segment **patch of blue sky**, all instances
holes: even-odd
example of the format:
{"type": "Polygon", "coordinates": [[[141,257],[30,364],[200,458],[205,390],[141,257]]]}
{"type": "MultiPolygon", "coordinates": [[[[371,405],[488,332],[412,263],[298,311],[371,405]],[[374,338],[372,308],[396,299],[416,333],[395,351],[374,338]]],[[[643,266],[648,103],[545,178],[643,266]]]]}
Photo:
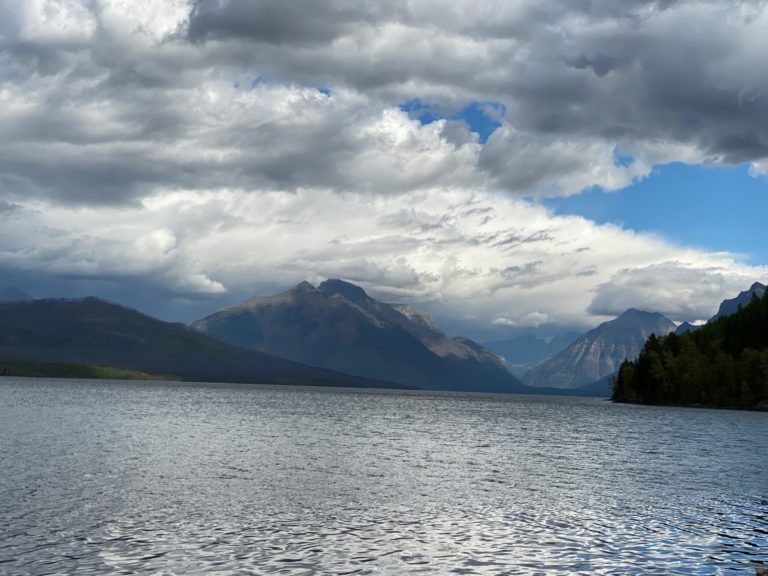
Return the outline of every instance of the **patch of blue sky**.
{"type": "Polygon", "coordinates": [[[421,124],[429,124],[438,120],[443,119],[465,122],[471,132],[477,133],[479,142],[485,143],[493,132],[500,126],[506,110],[503,104],[496,102],[473,102],[458,110],[447,112],[439,106],[423,102],[419,99],[413,99],[400,105],[400,109],[406,112],[412,117],[418,119],[421,124]]]}
{"type": "MultiPolygon", "coordinates": [[[[599,188],[591,188],[575,196],[548,199],[543,201],[556,215],[579,215],[599,223],[614,223],[639,232],[651,232],[680,245],[700,248],[710,251],[728,251],[738,256],[745,262],[752,265],[768,265],[768,229],[765,224],[768,213],[768,178],[750,176],[748,164],[731,167],[709,167],[679,163],[657,166],[650,176],[620,191],[606,192],[599,188]]],[[[616,150],[617,162],[631,162],[631,158],[623,156],[616,150]]]]}
{"type": "Polygon", "coordinates": [[[613,151],[614,164],[617,166],[626,167],[630,166],[634,163],[635,159],[631,156],[622,154],[620,147],[616,146],[613,151]]]}
{"type": "Polygon", "coordinates": [[[247,80],[245,83],[240,80],[235,80],[233,83],[233,88],[236,90],[241,90],[246,89],[251,90],[255,89],[259,85],[269,82],[265,76],[259,74],[252,78],[249,83],[247,80]]]}

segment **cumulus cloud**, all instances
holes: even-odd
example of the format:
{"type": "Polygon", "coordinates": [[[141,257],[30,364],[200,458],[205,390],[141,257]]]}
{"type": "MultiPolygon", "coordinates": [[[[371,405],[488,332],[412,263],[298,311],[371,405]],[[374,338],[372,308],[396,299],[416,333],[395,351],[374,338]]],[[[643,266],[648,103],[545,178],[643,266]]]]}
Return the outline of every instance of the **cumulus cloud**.
{"type": "Polygon", "coordinates": [[[768,18],[762,2],[667,1],[494,3],[452,2],[450,8],[433,0],[397,1],[382,5],[336,0],[322,3],[225,0],[66,0],[3,0],[4,24],[0,31],[0,128],[6,137],[0,147],[0,193],[9,198],[34,196],[81,204],[131,203],[160,189],[273,189],[322,188],[354,192],[407,193],[424,186],[465,186],[522,195],[572,194],[592,185],[616,190],[648,174],[655,164],[673,161],[754,164],[753,173],[762,173],[768,154],[768,78],[758,73],[768,46],[764,31],[768,18]],[[469,138],[457,138],[456,121],[424,126],[400,113],[398,105],[415,98],[449,112],[472,102],[496,102],[506,111],[499,128],[484,146],[469,138]],[[615,162],[616,147],[635,160],[629,166],[615,162]]]}
{"type": "MultiPolygon", "coordinates": [[[[51,284],[89,280],[89,286],[114,282],[152,286],[156,292],[208,303],[207,312],[224,303],[286,288],[304,279],[315,283],[329,277],[341,277],[359,283],[380,299],[416,304],[433,312],[446,329],[480,336],[515,328],[528,330],[552,324],[587,327],[631,307],[663,311],[678,320],[708,318],[722,300],[768,274],[768,269],[741,265],[726,254],[712,254],[673,246],[658,238],[630,232],[613,225],[599,225],[579,217],[555,216],[533,203],[487,192],[433,189],[406,196],[371,196],[314,190],[249,192],[234,190],[225,192],[169,191],[149,197],[138,206],[80,208],[41,203],[33,210],[10,212],[0,230],[0,267],[44,273],[51,284]]],[[[129,301],[133,296],[126,292],[120,296],[129,301]]]]}
{"type": "Polygon", "coordinates": [[[676,321],[696,321],[707,320],[714,315],[725,293],[733,296],[746,289],[758,278],[766,275],[761,269],[762,276],[757,276],[754,268],[732,264],[726,267],[718,266],[696,266],[689,262],[670,260],[637,268],[620,270],[607,282],[597,286],[595,297],[588,307],[588,311],[593,314],[610,316],[619,314],[630,307],[662,313],[676,321]]]}

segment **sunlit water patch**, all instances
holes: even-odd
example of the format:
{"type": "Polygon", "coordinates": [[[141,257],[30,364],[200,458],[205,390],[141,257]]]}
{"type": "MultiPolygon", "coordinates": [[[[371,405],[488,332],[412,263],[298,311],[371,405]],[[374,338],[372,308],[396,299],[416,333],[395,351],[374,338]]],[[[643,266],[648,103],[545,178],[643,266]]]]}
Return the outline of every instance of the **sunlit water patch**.
{"type": "Polygon", "coordinates": [[[754,574],[754,567],[768,561],[768,414],[743,412],[624,406],[593,399],[388,392],[239,386],[14,380],[0,380],[0,574],[579,574],[754,574]]]}

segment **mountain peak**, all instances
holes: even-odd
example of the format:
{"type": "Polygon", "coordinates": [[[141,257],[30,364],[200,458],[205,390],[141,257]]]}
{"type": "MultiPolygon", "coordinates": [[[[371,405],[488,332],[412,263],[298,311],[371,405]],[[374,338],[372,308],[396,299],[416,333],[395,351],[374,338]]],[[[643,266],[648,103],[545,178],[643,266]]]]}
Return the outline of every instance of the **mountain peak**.
{"type": "Polygon", "coordinates": [[[319,290],[329,295],[337,294],[342,296],[354,303],[359,304],[366,302],[369,298],[366,292],[358,286],[340,279],[328,279],[320,284],[318,287],[319,290]]]}
{"type": "Polygon", "coordinates": [[[624,323],[658,319],[662,318],[666,319],[662,314],[654,312],[649,312],[633,308],[628,308],[612,322],[624,323]]]}
{"type": "Polygon", "coordinates": [[[741,292],[735,297],[731,299],[727,299],[722,302],[716,314],[709,321],[713,321],[720,317],[735,314],[738,310],[739,306],[746,306],[752,298],[752,294],[756,294],[759,298],[765,294],[766,286],[758,282],[754,282],[748,290],[741,292]]]}
{"type": "Polygon", "coordinates": [[[312,284],[305,280],[296,285],[296,286],[290,290],[294,292],[299,292],[314,291],[316,288],[312,284]]]}
{"type": "Polygon", "coordinates": [[[626,317],[650,315],[654,315],[658,313],[649,312],[637,309],[638,308],[629,308],[622,313],[619,317],[626,317]]]}
{"type": "Polygon", "coordinates": [[[195,329],[228,343],[314,366],[421,388],[478,391],[509,392],[529,390],[509,372],[495,354],[468,340],[451,338],[438,330],[428,315],[409,307],[394,306],[369,297],[363,289],[346,281],[332,278],[323,282],[316,288],[305,282],[286,292],[272,296],[260,297],[219,311],[192,324],[195,329]]]}
{"type": "Polygon", "coordinates": [[[662,336],[676,329],[676,325],[662,314],[630,308],[615,319],[603,323],[587,333],[556,355],[528,372],[524,379],[528,384],[564,388],[573,388],[594,383],[614,373],[625,359],[632,359],[637,356],[651,333],[662,336]]]}

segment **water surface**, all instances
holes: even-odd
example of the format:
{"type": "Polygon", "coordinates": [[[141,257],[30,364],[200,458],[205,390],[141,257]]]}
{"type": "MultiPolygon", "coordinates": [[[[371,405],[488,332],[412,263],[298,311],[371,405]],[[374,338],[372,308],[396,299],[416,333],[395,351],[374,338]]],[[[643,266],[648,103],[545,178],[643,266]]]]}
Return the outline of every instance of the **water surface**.
{"type": "Polygon", "coordinates": [[[754,574],[754,565],[768,561],[768,413],[615,405],[595,399],[320,389],[286,387],[4,379],[0,381],[0,574],[389,574],[754,574]]]}

